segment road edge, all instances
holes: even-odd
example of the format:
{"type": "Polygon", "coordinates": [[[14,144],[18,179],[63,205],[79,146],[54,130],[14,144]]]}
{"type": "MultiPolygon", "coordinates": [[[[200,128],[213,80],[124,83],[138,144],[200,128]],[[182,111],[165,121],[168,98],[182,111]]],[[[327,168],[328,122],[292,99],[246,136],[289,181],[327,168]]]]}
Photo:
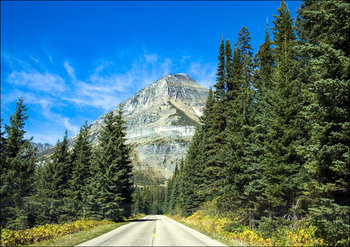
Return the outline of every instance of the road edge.
{"type": "Polygon", "coordinates": [[[213,239],[214,240],[221,242],[226,245],[231,246],[250,246],[248,243],[240,242],[236,240],[230,240],[214,232],[211,232],[203,229],[195,225],[186,222],[185,218],[182,217],[178,215],[172,215],[166,214],[164,215],[175,221],[181,224],[199,232],[213,239]]]}

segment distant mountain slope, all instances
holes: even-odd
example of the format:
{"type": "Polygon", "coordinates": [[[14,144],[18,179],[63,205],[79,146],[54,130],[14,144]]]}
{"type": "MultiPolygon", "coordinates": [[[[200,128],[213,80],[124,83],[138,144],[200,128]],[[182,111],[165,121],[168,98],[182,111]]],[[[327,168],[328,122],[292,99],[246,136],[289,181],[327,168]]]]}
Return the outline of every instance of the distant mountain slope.
{"type": "Polygon", "coordinates": [[[31,142],[32,147],[36,147],[38,151],[38,153],[41,153],[52,148],[53,146],[47,143],[43,144],[41,143],[37,143],[31,142]]]}
{"type": "MultiPolygon", "coordinates": [[[[208,89],[196,83],[192,78],[185,74],[179,73],[180,74],[168,75],[158,80],[141,90],[121,104],[127,128],[127,143],[132,146],[131,157],[132,163],[134,167],[134,176],[136,184],[160,184],[172,175],[176,162],[185,157],[190,142],[194,134],[195,128],[203,111],[208,93],[208,89]]],[[[93,143],[97,143],[99,130],[100,130],[106,114],[104,114],[89,126],[90,139],[93,143]]],[[[76,135],[68,141],[73,145],[76,135]]],[[[117,112],[117,106],[113,111],[117,112]]]]}

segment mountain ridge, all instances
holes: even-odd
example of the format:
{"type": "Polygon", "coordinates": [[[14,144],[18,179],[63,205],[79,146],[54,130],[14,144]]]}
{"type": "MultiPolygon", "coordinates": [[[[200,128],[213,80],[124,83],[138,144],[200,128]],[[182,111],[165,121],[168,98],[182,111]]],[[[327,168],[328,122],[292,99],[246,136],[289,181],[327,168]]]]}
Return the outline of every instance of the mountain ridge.
{"type": "MultiPolygon", "coordinates": [[[[208,93],[208,89],[196,83],[196,81],[186,74],[181,73],[167,75],[159,79],[140,90],[126,100],[110,111],[117,112],[120,105],[121,106],[124,119],[126,123],[126,141],[131,147],[130,157],[134,168],[133,170],[136,184],[161,184],[172,175],[177,162],[185,157],[190,142],[194,133],[196,127],[200,122],[200,116],[202,115],[208,93]]],[[[89,125],[89,139],[95,146],[98,141],[99,131],[102,127],[107,112],[89,125]]],[[[72,146],[77,136],[76,135],[69,139],[70,146],[72,146]]]]}

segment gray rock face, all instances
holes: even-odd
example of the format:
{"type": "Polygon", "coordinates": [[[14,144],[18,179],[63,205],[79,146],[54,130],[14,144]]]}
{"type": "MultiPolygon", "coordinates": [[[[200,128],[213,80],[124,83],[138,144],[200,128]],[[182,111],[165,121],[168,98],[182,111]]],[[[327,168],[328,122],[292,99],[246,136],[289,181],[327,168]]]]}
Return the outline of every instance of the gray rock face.
{"type": "MultiPolygon", "coordinates": [[[[185,157],[190,142],[195,130],[195,126],[199,124],[199,118],[202,114],[208,94],[208,90],[195,82],[192,78],[185,74],[181,74],[168,75],[149,85],[121,104],[127,128],[127,143],[132,146],[131,158],[134,169],[136,183],[161,183],[165,178],[169,178],[172,174],[174,170],[176,162],[185,157]]],[[[103,115],[89,126],[90,138],[93,143],[97,143],[98,139],[98,134],[104,121],[105,115],[103,115]]],[[[113,110],[117,112],[118,107],[113,110]]]]}
{"type": "Polygon", "coordinates": [[[43,144],[41,143],[37,143],[31,142],[32,147],[36,147],[38,151],[38,153],[44,152],[45,151],[53,147],[53,146],[47,143],[43,144]]]}

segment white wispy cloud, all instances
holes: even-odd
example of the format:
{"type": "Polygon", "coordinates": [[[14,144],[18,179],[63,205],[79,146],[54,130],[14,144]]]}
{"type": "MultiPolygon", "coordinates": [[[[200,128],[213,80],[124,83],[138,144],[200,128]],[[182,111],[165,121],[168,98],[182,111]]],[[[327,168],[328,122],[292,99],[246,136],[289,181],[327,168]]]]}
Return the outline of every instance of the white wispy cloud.
{"type": "Polygon", "coordinates": [[[70,101],[76,104],[101,108],[106,111],[115,107],[129,96],[130,96],[136,91],[165,75],[169,74],[172,64],[172,60],[167,58],[162,59],[161,57],[155,54],[144,54],[137,59],[134,60],[129,69],[122,73],[117,73],[112,69],[117,67],[118,65],[110,61],[104,61],[94,69],[92,74],[84,81],[80,80],[76,80],[74,83],[78,89],[78,93],[69,98],[66,97],[65,100],[70,101]]]}
{"type": "Polygon", "coordinates": [[[158,55],[154,54],[145,54],[144,57],[147,63],[154,63],[158,61],[159,57],[158,55]]]}
{"type": "Polygon", "coordinates": [[[14,89],[7,93],[3,93],[1,96],[2,100],[2,104],[5,106],[17,101],[21,96],[23,98],[25,103],[27,104],[38,105],[42,108],[46,108],[52,106],[53,101],[51,96],[41,97],[34,93],[29,91],[25,91],[18,89],[14,89]]]}
{"type": "Polygon", "coordinates": [[[195,79],[199,84],[208,87],[215,83],[216,65],[199,61],[191,61],[191,56],[183,56],[176,60],[155,53],[143,51],[130,59],[130,53],[126,52],[121,54],[115,61],[111,58],[97,60],[89,70],[84,74],[84,79],[77,73],[78,69],[71,60],[66,59],[59,61],[51,54],[43,58],[39,58],[35,56],[30,56],[26,59],[21,59],[2,53],[2,57],[11,69],[4,80],[13,87],[10,92],[2,92],[1,98],[4,105],[17,101],[18,97],[23,97],[26,104],[36,106],[35,110],[40,109],[37,113],[41,119],[46,119],[40,130],[34,129],[27,131],[34,136],[36,141],[54,143],[63,136],[65,128],[69,131],[70,135],[77,133],[82,122],[78,122],[74,118],[75,114],[84,115],[84,110],[91,108],[106,112],[112,109],[145,86],[170,73],[185,72],[195,79]],[[185,71],[173,71],[181,65],[183,69],[187,63],[185,71]],[[73,114],[66,114],[72,110],[73,114]]]}
{"type": "Polygon", "coordinates": [[[68,61],[65,61],[63,65],[65,66],[63,67],[67,70],[66,71],[70,77],[74,80],[76,80],[74,68],[71,66],[70,65],[68,61]]]}
{"type": "Polygon", "coordinates": [[[30,134],[26,134],[25,137],[25,138],[29,138],[33,137],[33,142],[38,143],[48,143],[52,145],[56,144],[58,140],[60,140],[62,141],[64,133],[61,133],[61,131],[58,131],[54,129],[52,129],[48,131],[43,130],[31,132],[30,134]]]}
{"type": "Polygon", "coordinates": [[[217,66],[214,64],[208,63],[204,63],[200,61],[194,61],[196,62],[191,62],[189,68],[189,75],[193,76],[196,80],[198,84],[202,85],[208,88],[212,86],[216,83],[216,78],[217,66]]]}
{"type": "Polygon", "coordinates": [[[50,94],[63,93],[66,89],[66,85],[64,80],[59,75],[47,72],[41,73],[35,70],[29,70],[27,71],[15,71],[10,74],[7,79],[8,82],[15,85],[19,85],[27,87],[28,89],[41,91],[50,94]]]}
{"type": "Polygon", "coordinates": [[[74,134],[78,132],[80,125],[71,123],[69,118],[59,113],[57,113],[53,112],[52,108],[52,104],[42,108],[42,112],[43,116],[50,121],[50,123],[57,125],[55,126],[60,126],[65,127],[63,128],[69,131],[69,132],[74,134]]]}

